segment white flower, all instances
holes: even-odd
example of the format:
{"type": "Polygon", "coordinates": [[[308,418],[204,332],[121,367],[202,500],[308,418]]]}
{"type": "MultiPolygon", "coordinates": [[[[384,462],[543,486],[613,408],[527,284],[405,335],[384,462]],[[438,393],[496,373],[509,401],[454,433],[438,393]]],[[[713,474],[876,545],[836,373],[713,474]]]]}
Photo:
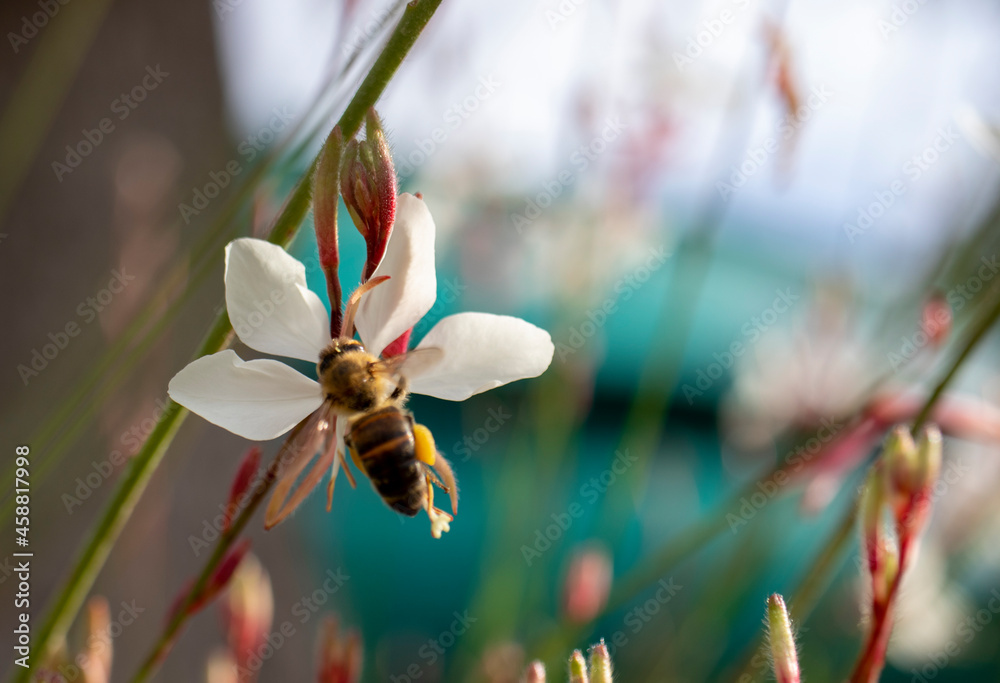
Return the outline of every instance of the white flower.
{"type": "MultiPolygon", "coordinates": [[[[263,353],[315,362],[330,341],[329,316],[319,297],[306,286],[305,267],[280,247],[261,240],[246,238],[232,241],[226,248],[225,286],[228,311],[236,333],[244,344],[263,353]]],[[[319,408],[324,401],[318,382],[278,360],[263,359],[244,361],[233,351],[227,350],[195,360],[176,375],[169,384],[170,398],[218,426],[251,440],[269,440],[282,435],[319,408]]],[[[462,313],[442,318],[416,347],[437,347],[443,351],[442,360],[410,381],[409,391],[458,401],[515,380],[539,376],[550,364],[554,349],[549,333],[519,318],[481,313],[462,313]]],[[[369,352],[379,356],[388,344],[415,325],[432,308],[437,294],[434,261],[435,226],[424,201],[405,193],[399,197],[396,220],[385,255],[372,277],[387,275],[391,278],[364,295],[355,322],[361,341],[369,352]]]]}

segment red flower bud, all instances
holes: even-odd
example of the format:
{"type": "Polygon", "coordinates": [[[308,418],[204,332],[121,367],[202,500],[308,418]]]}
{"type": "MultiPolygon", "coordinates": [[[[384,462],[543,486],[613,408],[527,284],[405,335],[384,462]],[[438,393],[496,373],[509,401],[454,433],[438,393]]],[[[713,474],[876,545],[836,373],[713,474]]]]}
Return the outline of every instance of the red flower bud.
{"type": "Polygon", "coordinates": [[[384,255],[395,217],[397,191],[396,176],[389,149],[379,118],[374,109],[370,109],[366,118],[366,139],[361,141],[352,140],[344,147],[340,170],[340,187],[346,205],[357,228],[366,241],[367,257],[361,282],[369,279],[384,255]]]}

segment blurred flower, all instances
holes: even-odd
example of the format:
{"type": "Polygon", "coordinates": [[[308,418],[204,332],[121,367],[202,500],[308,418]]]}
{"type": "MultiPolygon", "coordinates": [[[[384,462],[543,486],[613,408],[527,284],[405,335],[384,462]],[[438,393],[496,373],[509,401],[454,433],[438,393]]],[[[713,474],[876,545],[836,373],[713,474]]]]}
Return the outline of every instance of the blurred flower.
{"type": "Polygon", "coordinates": [[[524,666],[525,653],[522,646],[513,642],[502,642],[488,648],[483,655],[480,666],[482,678],[486,683],[518,683],[524,666]]]}
{"type": "Polygon", "coordinates": [[[198,594],[190,597],[191,591],[195,588],[193,579],[187,582],[175,598],[168,613],[167,622],[171,621],[176,615],[179,610],[184,609],[187,615],[192,615],[198,612],[218,596],[226,587],[232,579],[237,569],[249,550],[251,541],[246,539],[233,548],[225,555],[198,594]]]}
{"type": "Polygon", "coordinates": [[[207,683],[240,683],[239,678],[237,665],[231,653],[226,650],[221,650],[213,653],[208,661],[206,677],[207,683]]]}
{"type": "Polygon", "coordinates": [[[585,623],[594,619],[604,607],[610,590],[613,572],[611,558],[604,548],[588,548],[574,552],[565,578],[563,598],[565,614],[569,620],[578,623],[585,623]]]}
{"type": "Polygon", "coordinates": [[[78,654],[70,660],[63,645],[56,653],[41,664],[35,674],[33,680],[45,683],[63,683],[67,681],[79,681],[83,683],[109,683],[113,658],[110,610],[107,600],[102,596],[95,596],[88,601],[86,607],[85,630],[83,644],[78,654]]]}
{"type": "MultiPolygon", "coordinates": [[[[277,245],[253,239],[239,239],[227,245],[225,281],[228,312],[241,341],[258,351],[315,362],[330,340],[325,309],[318,296],[305,287],[305,267],[277,245]],[[257,327],[249,328],[243,321],[259,321],[257,327]],[[275,292],[281,294],[280,300],[271,302],[275,292]]],[[[170,380],[170,398],[211,422],[251,440],[267,440],[282,435],[319,408],[324,400],[319,384],[282,362],[268,359],[242,361],[233,350],[227,350],[195,360],[170,380]]],[[[438,347],[445,353],[442,360],[410,383],[411,391],[449,400],[460,400],[518,379],[537,376],[547,368],[555,351],[548,333],[518,318],[480,313],[462,313],[445,317],[428,332],[417,348],[438,347]]],[[[434,266],[434,224],[423,202],[407,194],[400,196],[399,213],[386,254],[373,276],[391,275],[391,279],[373,290],[363,299],[357,314],[357,330],[368,351],[376,355],[419,320],[432,307],[437,293],[434,266]]]]}
{"type": "Polygon", "coordinates": [[[233,480],[223,517],[223,532],[228,530],[233,518],[240,508],[257,474],[261,458],[261,450],[257,447],[252,447],[247,451],[233,480]]]}
{"type": "MultiPolygon", "coordinates": [[[[269,575],[254,555],[248,554],[239,565],[232,578],[225,599],[219,602],[226,626],[229,645],[239,670],[249,672],[254,668],[247,664],[257,653],[270,631],[273,615],[273,596],[269,575]]],[[[249,673],[247,680],[251,680],[249,673]]]]}
{"type": "Polygon", "coordinates": [[[346,634],[341,634],[338,622],[335,617],[329,617],[323,620],[318,643],[318,683],[355,683],[360,679],[363,660],[363,647],[360,636],[355,630],[351,629],[346,634]]]}
{"type": "Polygon", "coordinates": [[[546,674],[544,666],[542,662],[535,660],[529,664],[526,670],[524,678],[525,683],[546,683],[546,674]]]}

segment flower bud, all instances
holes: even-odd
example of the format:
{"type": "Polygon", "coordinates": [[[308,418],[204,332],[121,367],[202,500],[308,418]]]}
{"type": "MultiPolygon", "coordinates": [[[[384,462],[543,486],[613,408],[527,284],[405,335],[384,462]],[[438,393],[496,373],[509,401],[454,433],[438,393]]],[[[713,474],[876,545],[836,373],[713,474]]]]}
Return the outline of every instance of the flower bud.
{"type": "Polygon", "coordinates": [[[945,296],[940,292],[935,292],[925,303],[921,315],[921,327],[926,334],[930,345],[935,348],[939,347],[947,340],[952,326],[952,312],[945,296]]]}
{"type": "Polygon", "coordinates": [[[238,666],[232,656],[228,651],[223,650],[215,652],[211,655],[207,665],[207,683],[240,683],[238,672],[238,666]]]}
{"type": "Polygon", "coordinates": [[[606,644],[602,638],[599,643],[591,648],[590,653],[590,674],[592,678],[592,683],[612,683],[613,679],[612,665],[610,656],[606,644]]]}
{"type": "Polygon", "coordinates": [[[582,653],[580,650],[574,650],[569,661],[569,683],[589,683],[589,680],[586,662],[582,653]]]}
{"type": "Polygon", "coordinates": [[[605,550],[597,547],[576,551],[570,562],[564,586],[564,611],[569,620],[576,623],[585,623],[594,619],[604,607],[610,590],[612,578],[612,565],[611,558],[605,550]]]}
{"type": "Polygon", "coordinates": [[[546,683],[546,673],[544,665],[541,661],[535,660],[528,665],[524,678],[525,683],[546,683]]]}
{"type": "Polygon", "coordinates": [[[767,600],[767,617],[768,637],[776,679],[777,683],[799,683],[800,675],[795,643],[790,620],[782,597],[778,594],[772,594],[767,600]]]}
{"type": "Polygon", "coordinates": [[[269,634],[273,616],[273,593],[268,574],[254,555],[248,554],[240,564],[233,576],[225,599],[221,603],[221,608],[227,628],[230,647],[236,658],[238,666],[245,667],[248,661],[257,651],[269,634]]]}
{"type": "Polygon", "coordinates": [[[223,518],[223,532],[227,531],[243,500],[253,482],[259,468],[261,457],[261,450],[257,447],[253,447],[248,450],[243,459],[231,485],[229,496],[223,518]]]}
{"type": "Polygon", "coordinates": [[[367,281],[383,257],[395,217],[397,191],[396,176],[389,149],[379,118],[374,109],[370,109],[366,117],[366,137],[363,141],[352,140],[344,147],[340,171],[341,192],[349,212],[357,228],[364,238],[367,246],[367,257],[362,281],[367,281]]]}
{"type": "Polygon", "coordinates": [[[76,659],[82,670],[84,683],[109,683],[113,656],[112,638],[110,632],[111,623],[109,606],[107,600],[103,597],[98,596],[91,599],[87,604],[87,636],[83,652],[76,659]]]}
{"type": "Polygon", "coordinates": [[[318,683],[357,683],[360,679],[363,657],[363,648],[359,634],[352,629],[345,635],[341,634],[338,622],[335,617],[327,617],[322,624],[318,642],[319,660],[318,683]]]}

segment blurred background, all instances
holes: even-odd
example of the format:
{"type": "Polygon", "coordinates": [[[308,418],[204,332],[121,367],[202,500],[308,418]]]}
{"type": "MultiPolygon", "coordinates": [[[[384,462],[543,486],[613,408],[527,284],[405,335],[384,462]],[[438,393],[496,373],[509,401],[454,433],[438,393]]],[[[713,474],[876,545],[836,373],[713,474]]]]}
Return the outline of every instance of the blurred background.
{"type": "MultiPolygon", "coordinates": [[[[801,665],[809,681],[844,680],[865,633],[864,584],[854,531],[842,523],[891,417],[905,421],[948,364],[963,330],[996,298],[1000,98],[1000,8],[984,0],[805,0],[445,2],[379,102],[403,191],[421,192],[438,225],[438,303],[414,331],[416,340],[444,315],[468,309],[518,315],[550,331],[557,353],[547,373],[456,404],[417,396],[409,403],[454,465],[463,491],[460,513],[443,541],[431,540],[424,520],[392,514],[363,480],[355,491],[340,483],[330,514],[316,493],[289,522],[268,533],[252,520],[253,550],[271,578],[274,632],[288,621],[294,631],[265,657],[257,681],[313,680],[321,615],[334,612],[363,638],[365,681],[516,681],[529,656],[559,662],[572,648],[607,639],[622,681],[767,680],[772,674],[758,649],[766,595],[800,596],[809,616],[799,623],[801,665]],[[802,461],[792,484],[754,484],[770,468],[802,461]],[[612,604],[601,610],[613,576],[612,604]]],[[[5,42],[0,70],[0,291],[6,291],[0,417],[6,452],[32,445],[33,615],[56,589],[126,466],[162,413],[168,379],[187,363],[223,303],[222,247],[236,236],[263,236],[402,12],[400,3],[356,0],[14,1],[0,6],[5,42]]],[[[1000,673],[1000,554],[993,539],[1000,528],[996,339],[990,336],[962,368],[945,403],[946,462],[930,528],[907,584],[883,680],[996,680],[1000,673]]],[[[114,639],[114,680],[127,680],[157,637],[172,600],[201,566],[246,442],[194,416],[185,422],[94,587],[116,615],[129,603],[140,615],[114,639]]],[[[160,680],[206,680],[207,660],[226,643],[226,620],[214,606],[190,623],[160,672],[160,680]]],[[[341,212],[342,279],[349,290],[364,261],[364,242],[341,212]]],[[[317,252],[310,216],[289,251],[307,262],[317,252]]],[[[310,287],[325,293],[322,272],[311,268],[310,287]]],[[[15,619],[5,598],[0,619],[15,619]]]]}

